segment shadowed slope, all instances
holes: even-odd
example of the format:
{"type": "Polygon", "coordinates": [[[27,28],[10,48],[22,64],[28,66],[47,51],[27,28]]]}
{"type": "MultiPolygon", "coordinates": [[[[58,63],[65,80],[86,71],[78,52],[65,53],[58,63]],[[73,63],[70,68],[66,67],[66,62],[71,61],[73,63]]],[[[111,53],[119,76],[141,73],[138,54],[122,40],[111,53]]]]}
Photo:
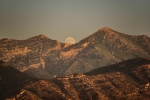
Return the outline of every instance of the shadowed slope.
{"type": "Polygon", "coordinates": [[[21,87],[25,84],[31,81],[37,80],[37,79],[30,76],[15,69],[16,68],[11,67],[6,63],[2,61],[0,61],[0,98],[9,97],[10,97],[20,92],[21,87]]]}
{"type": "Polygon", "coordinates": [[[135,59],[130,59],[125,61],[119,62],[119,63],[108,66],[103,66],[105,67],[95,69],[84,74],[87,75],[94,75],[99,74],[112,72],[116,71],[117,73],[117,71],[125,73],[127,73],[136,68],[141,67],[139,66],[150,64],[150,58],[139,58],[135,59]]]}
{"type": "MultiPolygon", "coordinates": [[[[24,80],[18,83],[23,84],[20,88],[18,92],[15,88],[12,92],[7,93],[10,95],[6,95],[4,96],[10,99],[11,99],[15,98],[21,100],[74,100],[125,100],[149,100],[150,98],[150,59],[139,58],[137,59],[133,59],[121,62],[120,63],[105,67],[96,69],[84,74],[74,74],[53,79],[54,80],[47,80],[39,79],[41,80],[32,81],[24,82],[26,83],[25,85],[23,81],[27,79],[22,75],[22,73],[19,74],[24,80]],[[8,96],[13,94],[13,97],[8,96]],[[16,95],[13,92],[17,92],[16,95]]],[[[18,74],[16,77],[15,73],[13,77],[11,80],[15,80],[15,82],[17,77],[18,79],[18,74]]],[[[3,73],[4,76],[7,76],[7,73],[3,73]]],[[[13,67],[10,71],[14,72],[13,67]]],[[[9,78],[4,79],[8,81],[9,78]]],[[[3,67],[5,67],[5,64],[3,64],[3,67]]],[[[11,87],[10,90],[8,91],[12,91],[11,87]]],[[[7,71],[8,73],[8,68],[7,71]]]]}

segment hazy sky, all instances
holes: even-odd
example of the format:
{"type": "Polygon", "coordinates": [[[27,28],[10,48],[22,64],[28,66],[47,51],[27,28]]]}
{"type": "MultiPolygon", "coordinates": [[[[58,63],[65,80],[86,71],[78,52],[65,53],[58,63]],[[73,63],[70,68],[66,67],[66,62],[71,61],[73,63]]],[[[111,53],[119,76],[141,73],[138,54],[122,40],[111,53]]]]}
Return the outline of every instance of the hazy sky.
{"type": "Polygon", "coordinates": [[[108,27],[123,33],[137,35],[141,34],[150,35],[150,0],[0,0],[0,38],[5,38],[24,39],[41,34],[45,35],[51,39],[57,40],[64,43],[65,38],[70,37],[74,37],[77,42],[82,39],[92,34],[102,27],[108,27]]]}

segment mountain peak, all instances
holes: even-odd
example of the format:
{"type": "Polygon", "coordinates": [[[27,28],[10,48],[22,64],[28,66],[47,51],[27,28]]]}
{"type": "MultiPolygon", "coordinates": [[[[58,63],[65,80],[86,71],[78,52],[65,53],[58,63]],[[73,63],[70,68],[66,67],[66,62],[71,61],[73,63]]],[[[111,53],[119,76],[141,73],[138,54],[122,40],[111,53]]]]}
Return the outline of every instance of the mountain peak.
{"type": "Polygon", "coordinates": [[[101,37],[102,34],[108,36],[114,35],[116,36],[120,35],[117,33],[120,33],[112,29],[107,27],[104,27],[100,29],[95,33],[97,37],[98,36],[100,35],[101,37]]]}
{"type": "Polygon", "coordinates": [[[103,27],[103,28],[100,29],[102,30],[112,30],[112,29],[107,27],[103,27]]]}
{"type": "Polygon", "coordinates": [[[40,38],[44,38],[48,39],[49,38],[44,35],[40,34],[41,35],[36,36],[40,38]]]}
{"type": "Polygon", "coordinates": [[[44,35],[40,34],[40,35],[35,36],[28,39],[40,39],[38,38],[43,39],[50,39],[44,35]]]}
{"type": "Polygon", "coordinates": [[[101,31],[112,32],[113,30],[112,29],[107,27],[104,27],[100,29],[99,28],[98,32],[101,31]]]}

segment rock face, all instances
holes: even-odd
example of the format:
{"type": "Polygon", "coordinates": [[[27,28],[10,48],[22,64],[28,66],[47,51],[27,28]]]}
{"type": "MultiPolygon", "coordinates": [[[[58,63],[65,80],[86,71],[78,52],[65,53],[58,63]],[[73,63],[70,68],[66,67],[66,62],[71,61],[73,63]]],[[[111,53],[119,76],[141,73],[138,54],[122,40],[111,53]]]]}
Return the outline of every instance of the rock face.
{"type": "MultiPolygon", "coordinates": [[[[150,59],[148,58],[146,59],[140,58],[136,59],[133,59],[124,61],[110,66],[106,66],[101,68],[95,69],[89,72],[82,74],[74,74],[61,77],[50,80],[35,79],[24,78],[25,80],[28,79],[28,82],[24,82],[24,80],[20,80],[21,78],[23,73],[19,72],[21,76],[20,76],[19,80],[18,80],[18,76],[14,76],[11,80],[9,85],[12,86],[12,85],[11,81],[15,81],[17,80],[24,84],[18,85],[19,89],[15,94],[15,91],[13,95],[8,95],[1,90],[0,99],[11,99],[13,98],[19,100],[149,100],[150,98],[150,59]]],[[[1,76],[6,76],[7,72],[2,74],[0,73],[1,80],[9,81],[7,80],[12,76],[8,76],[9,78],[4,78],[1,76]]],[[[3,69],[7,70],[6,67],[1,65],[0,68],[3,69]]],[[[2,87],[3,86],[3,88],[7,87],[7,84],[0,86],[2,87]]],[[[16,91],[16,87],[13,87],[13,90],[16,91]]],[[[12,87],[8,88],[12,91],[12,87]]],[[[15,85],[17,84],[19,83],[15,83],[15,85]]]]}
{"type": "Polygon", "coordinates": [[[144,35],[134,36],[125,34],[118,32],[106,27],[104,27],[88,37],[75,44],[67,44],[61,43],[55,40],[52,40],[42,35],[36,36],[25,40],[1,39],[0,42],[0,60],[2,60],[8,63],[15,68],[32,76],[34,76],[40,78],[46,78],[46,79],[67,75],[74,73],[82,73],[87,72],[93,69],[101,67],[110,65],[126,60],[134,58],[143,58],[150,57],[150,37],[144,35]]]}

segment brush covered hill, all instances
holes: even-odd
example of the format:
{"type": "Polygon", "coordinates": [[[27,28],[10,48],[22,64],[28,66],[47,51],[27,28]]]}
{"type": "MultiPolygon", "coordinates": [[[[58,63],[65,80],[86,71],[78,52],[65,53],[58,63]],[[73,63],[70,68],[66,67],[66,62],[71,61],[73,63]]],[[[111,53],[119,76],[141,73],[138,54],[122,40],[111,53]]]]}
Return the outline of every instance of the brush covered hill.
{"type": "Polygon", "coordinates": [[[150,59],[147,59],[139,58],[137,59],[133,59],[121,62],[120,63],[105,67],[96,69],[93,70],[84,74],[74,74],[54,79],[53,79],[51,84],[50,85],[48,81],[45,81],[34,83],[36,85],[27,85],[25,88],[29,90],[36,91],[37,91],[35,95],[37,95],[40,97],[48,99],[54,97],[53,100],[57,99],[66,100],[141,100],[139,99],[148,100],[150,99],[150,59]],[[56,92],[55,94],[49,95],[47,95],[53,93],[56,92]],[[57,94],[59,93],[60,95],[57,94]]]}
{"type": "Polygon", "coordinates": [[[20,90],[24,84],[28,83],[28,82],[37,80],[37,79],[30,76],[26,74],[21,72],[14,68],[10,66],[6,63],[0,60],[0,99],[2,100],[6,97],[11,97],[16,94],[20,92],[20,90]]]}
{"type": "Polygon", "coordinates": [[[24,72],[32,76],[39,78],[43,78],[48,79],[65,75],[68,75],[74,73],[82,73],[87,72],[93,69],[101,67],[110,65],[126,60],[136,58],[143,58],[150,57],[150,37],[143,35],[129,35],[122,33],[116,31],[106,27],[104,27],[91,35],[87,37],[75,44],[68,44],[60,43],[60,42],[56,40],[52,40],[47,37],[43,35],[32,37],[26,40],[19,40],[9,39],[5,38],[0,40],[0,60],[2,60],[8,63],[15,68],[22,72],[24,72]]]}
{"type": "MultiPolygon", "coordinates": [[[[137,59],[132,59],[121,62],[110,66],[106,66],[101,68],[98,68],[83,74],[74,74],[61,77],[49,80],[37,79],[39,80],[33,81],[29,81],[24,84],[24,82],[20,90],[17,94],[12,97],[7,97],[7,99],[11,99],[13,98],[19,100],[149,100],[150,98],[150,60],[149,58],[143,59],[145,58],[139,58],[137,59]]],[[[16,81],[18,77],[19,76],[13,76],[12,74],[12,76],[16,81]]],[[[5,73],[5,76],[7,76],[7,73],[5,73]]],[[[7,81],[10,79],[6,79],[7,81]]]]}

